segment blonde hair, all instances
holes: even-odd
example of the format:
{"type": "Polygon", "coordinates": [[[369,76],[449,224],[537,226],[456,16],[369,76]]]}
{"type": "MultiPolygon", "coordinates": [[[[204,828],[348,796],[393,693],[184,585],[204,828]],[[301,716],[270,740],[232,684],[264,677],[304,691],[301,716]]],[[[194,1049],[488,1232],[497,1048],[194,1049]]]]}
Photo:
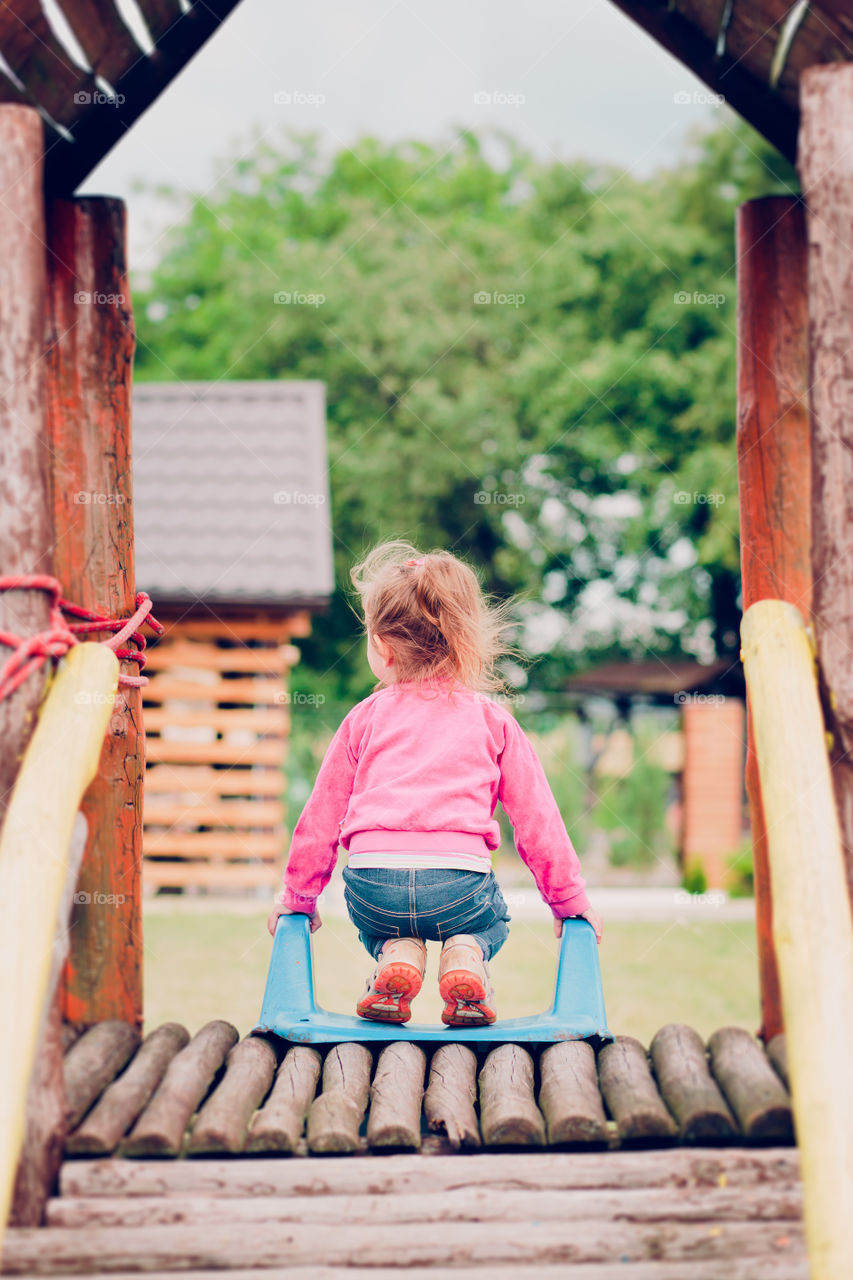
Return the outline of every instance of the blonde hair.
{"type": "Polygon", "coordinates": [[[503,690],[504,682],[496,670],[498,658],[516,653],[503,639],[513,624],[509,616],[510,602],[494,603],[485,597],[473,569],[447,551],[420,552],[406,541],[389,541],[374,548],[351,572],[351,579],[358,593],[366,631],[383,639],[392,650],[398,682],[449,678],[478,691],[503,690]]]}

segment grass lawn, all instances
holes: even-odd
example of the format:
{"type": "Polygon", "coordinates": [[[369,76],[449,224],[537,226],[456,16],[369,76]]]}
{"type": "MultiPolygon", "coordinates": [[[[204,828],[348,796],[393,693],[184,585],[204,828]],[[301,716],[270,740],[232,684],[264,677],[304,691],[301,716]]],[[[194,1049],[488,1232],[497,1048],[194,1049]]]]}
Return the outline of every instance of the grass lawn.
{"type": "MultiPolygon", "coordinates": [[[[656,1030],[669,1021],[690,1023],[704,1038],[721,1025],[737,1024],[755,1032],[759,1022],[757,963],[754,925],[742,923],[606,923],[600,955],[609,1028],[616,1034],[631,1034],[647,1045],[656,1030]]],[[[187,912],[177,905],[168,914],[148,913],[145,920],[145,1002],[147,1031],[167,1020],[181,1021],[192,1033],[211,1018],[225,1018],[246,1034],[259,1015],[271,945],[265,926],[266,907],[244,914],[187,912]]],[[[552,996],[558,943],[547,923],[513,922],[510,938],[491,964],[500,1016],[530,1015],[547,1007],[552,996]]],[[[319,1003],[328,1008],[351,1013],[373,963],[348,920],[330,918],[314,936],[314,961],[319,1003]]],[[[438,945],[430,942],[426,984],[414,1008],[418,1021],[438,1021],[441,1007],[436,984],[438,945]]]]}

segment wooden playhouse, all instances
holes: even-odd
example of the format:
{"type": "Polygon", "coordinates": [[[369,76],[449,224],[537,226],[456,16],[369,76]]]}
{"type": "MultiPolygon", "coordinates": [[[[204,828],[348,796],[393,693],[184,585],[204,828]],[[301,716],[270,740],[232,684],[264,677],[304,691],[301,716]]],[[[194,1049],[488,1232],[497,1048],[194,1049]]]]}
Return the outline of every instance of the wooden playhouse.
{"type": "Polygon", "coordinates": [[[284,381],[138,384],[133,399],[135,553],[137,586],[153,597],[164,633],[148,651],[143,704],[146,739],[143,881],[145,888],[263,889],[272,893],[280,876],[285,846],[284,769],[292,701],[288,674],[300,655],[291,639],[308,634],[312,611],[325,606],[333,588],[332,543],[325,441],[325,403],[323,383],[284,381]]]}

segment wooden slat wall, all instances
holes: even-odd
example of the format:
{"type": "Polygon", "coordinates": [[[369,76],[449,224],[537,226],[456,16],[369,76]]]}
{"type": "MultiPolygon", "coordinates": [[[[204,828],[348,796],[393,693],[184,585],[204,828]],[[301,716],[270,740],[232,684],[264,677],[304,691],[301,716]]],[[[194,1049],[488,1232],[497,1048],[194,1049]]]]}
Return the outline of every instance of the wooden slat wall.
{"type": "Polygon", "coordinates": [[[226,623],[204,624],[191,620],[176,624],[148,654],[146,673],[151,679],[143,694],[147,760],[144,817],[144,882],[147,888],[196,886],[237,891],[260,886],[276,887],[288,839],[284,823],[284,768],[289,720],[287,676],[299,653],[288,641],[292,634],[302,633],[300,614],[288,620],[242,620],[236,628],[226,623]]]}

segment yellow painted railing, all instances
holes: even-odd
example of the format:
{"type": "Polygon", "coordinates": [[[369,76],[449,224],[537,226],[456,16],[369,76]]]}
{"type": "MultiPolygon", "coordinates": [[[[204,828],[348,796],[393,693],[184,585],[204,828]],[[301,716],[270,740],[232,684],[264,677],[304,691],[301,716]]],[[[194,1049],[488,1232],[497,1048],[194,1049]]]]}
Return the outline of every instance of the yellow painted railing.
{"type": "Polygon", "coordinates": [[[64,884],[73,823],[85,791],[95,774],[113,703],[119,668],[114,653],[101,644],[87,643],[72,647],[52,680],[35,729],[23,759],[0,836],[0,1124],[0,1242],[8,1218],[16,1170],[24,1136],[27,1093],[37,1051],[49,979],[52,947],[64,884]]]}
{"type": "Polygon", "coordinates": [[[790,604],[767,599],[750,606],[742,620],[742,651],[767,829],[773,910],[773,936],[780,977],[793,1108],[804,1183],[804,1217],[812,1280],[849,1280],[853,1275],[853,1091],[849,1079],[853,1061],[853,922],[812,649],[799,611],[790,604]]]}

